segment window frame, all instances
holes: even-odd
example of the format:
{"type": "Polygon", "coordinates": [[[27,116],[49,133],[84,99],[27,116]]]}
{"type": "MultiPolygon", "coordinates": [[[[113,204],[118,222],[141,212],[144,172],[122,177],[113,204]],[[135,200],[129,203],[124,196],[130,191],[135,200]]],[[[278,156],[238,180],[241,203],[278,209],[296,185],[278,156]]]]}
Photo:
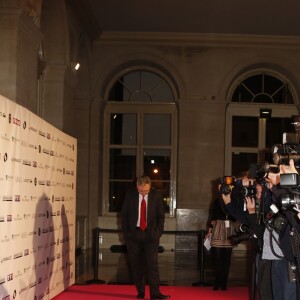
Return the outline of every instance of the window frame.
{"type": "Polygon", "coordinates": [[[135,146],[130,145],[128,148],[137,148],[137,160],[136,173],[143,169],[143,155],[142,150],[143,148],[154,149],[170,149],[171,156],[170,159],[170,205],[170,213],[165,216],[175,217],[177,186],[177,143],[178,145],[177,136],[177,126],[178,122],[177,107],[176,103],[163,103],[153,102],[149,103],[129,102],[123,102],[107,101],[104,110],[103,143],[103,158],[102,191],[102,215],[107,216],[114,216],[118,215],[118,212],[109,212],[109,185],[110,181],[109,174],[109,153],[111,148],[124,148],[124,145],[114,145],[110,144],[110,115],[114,113],[124,114],[129,113],[136,113],[138,117],[137,124],[138,135],[142,127],[141,115],[152,113],[157,114],[171,114],[171,141],[170,145],[153,145],[155,146],[139,144],[135,146]]]}
{"type": "Polygon", "coordinates": [[[263,103],[257,104],[251,103],[247,104],[243,103],[230,103],[227,109],[226,114],[226,120],[225,143],[225,153],[224,174],[231,174],[232,170],[232,153],[236,152],[243,153],[256,153],[258,158],[261,150],[265,149],[266,129],[266,119],[260,118],[260,108],[268,108],[272,109],[272,117],[284,118],[288,118],[294,115],[299,115],[296,105],[276,104],[269,104],[263,103]],[[232,116],[240,116],[259,117],[258,147],[232,147],[232,116]]]}

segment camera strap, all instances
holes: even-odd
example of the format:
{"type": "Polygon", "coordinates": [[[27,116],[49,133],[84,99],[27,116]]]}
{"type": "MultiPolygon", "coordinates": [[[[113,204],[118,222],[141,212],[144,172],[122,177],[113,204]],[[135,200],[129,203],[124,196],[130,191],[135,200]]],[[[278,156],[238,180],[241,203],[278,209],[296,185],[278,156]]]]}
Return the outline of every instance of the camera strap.
{"type": "Polygon", "coordinates": [[[266,224],[266,229],[269,231],[270,235],[270,247],[272,252],[275,257],[279,258],[283,258],[285,256],[276,253],[276,250],[275,252],[273,241],[275,241],[275,242],[279,248],[280,250],[281,248],[280,249],[279,239],[279,235],[278,238],[275,237],[273,228],[270,228],[269,224],[266,224]]]}

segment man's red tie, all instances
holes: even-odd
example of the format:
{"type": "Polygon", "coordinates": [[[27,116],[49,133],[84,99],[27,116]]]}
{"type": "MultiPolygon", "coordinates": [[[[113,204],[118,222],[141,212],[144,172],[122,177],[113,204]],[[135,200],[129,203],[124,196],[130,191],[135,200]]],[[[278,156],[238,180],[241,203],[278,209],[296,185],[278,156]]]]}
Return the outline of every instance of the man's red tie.
{"type": "Polygon", "coordinates": [[[141,203],[140,212],[140,229],[144,231],[147,227],[146,216],[146,202],[143,196],[141,203]]]}

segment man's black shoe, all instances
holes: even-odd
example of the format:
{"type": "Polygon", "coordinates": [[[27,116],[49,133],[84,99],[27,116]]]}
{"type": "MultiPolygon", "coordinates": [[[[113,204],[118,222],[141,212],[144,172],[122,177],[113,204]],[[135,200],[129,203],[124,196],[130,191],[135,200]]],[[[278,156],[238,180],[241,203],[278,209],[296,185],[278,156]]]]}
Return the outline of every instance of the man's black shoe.
{"type": "Polygon", "coordinates": [[[140,294],[139,292],[136,298],[139,299],[144,299],[144,294],[142,291],[140,294]]]}
{"type": "Polygon", "coordinates": [[[164,295],[160,293],[159,294],[151,296],[150,299],[150,300],[163,299],[169,299],[170,297],[170,295],[164,295]]]}

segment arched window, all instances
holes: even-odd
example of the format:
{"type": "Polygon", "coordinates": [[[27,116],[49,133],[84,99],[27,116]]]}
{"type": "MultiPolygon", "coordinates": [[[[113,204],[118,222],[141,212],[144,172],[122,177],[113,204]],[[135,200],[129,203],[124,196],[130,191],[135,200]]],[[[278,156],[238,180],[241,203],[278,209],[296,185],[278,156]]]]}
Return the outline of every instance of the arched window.
{"type": "Polygon", "coordinates": [[[116,213],[120,211],[126,191],[131,188],[135,188],[135,178],[142,174],[149,175],[152,181],[152,185],[162,193],[166,212],[172,216],[176,205],[176,178],[177,112],[175,102],[176,95],[172,86],[163,75],[155,71],[141,68],[122,74],[113,82],[109,91],[105,111],[105,118],[104,139],[105,143],[104,156],[103,192],[106,206],[103,210],[107,213],[116,213]]]}
{"type": "Polygon", "coordinates": [[[257,74],[249,77],[240,82],[238,86],[235,90],[232,97],[232,102],[247,103],[266,103],[289,104],[294,104],[293,98],[287,83],[271,75],[263,73],[261,74],[257,74]]]}
{"type": "Polygon", "coordinates": [[[294,132],[292,121],[292,116],[298,114],[293,96],[288,83],[278,77],[265,72],[260,72],[244,79],[237,84],[232,94],[231,101],[226,113],[227,130],[226,131],[226,149],[225,172],[233,175],[238,176],[243,172],[248,170],[250,164],[262,164],[267,161],[273,164],[271,150],[273,145],[282,143],[282,137],[284,132],[294,132]],[[267,118],[261,115],[260,110],[268,109],[272,114],[267,118]]]}
{"type": "Polygon", "coordinates": [[[173,92],[168,82],[160,76],[152,72],[140,69],[126,74],[118,79],[114,84],[110,92],[108,100],[110,101],[133,102],[148,102],[171,103],[175,103],[173,92]]]}

